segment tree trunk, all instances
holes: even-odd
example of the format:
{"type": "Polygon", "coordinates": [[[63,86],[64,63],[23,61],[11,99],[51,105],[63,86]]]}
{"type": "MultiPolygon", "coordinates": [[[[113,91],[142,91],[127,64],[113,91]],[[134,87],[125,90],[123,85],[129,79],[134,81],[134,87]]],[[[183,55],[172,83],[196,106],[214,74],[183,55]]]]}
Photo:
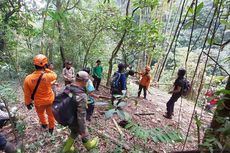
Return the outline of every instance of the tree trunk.
{"type": "Polygon", "coordinates": [[[113,61],[113,58],[110,58],[109,63],[109,68],[108,73],[106,86],[109,86],[110,84],[110,76],[111,78],[113,63],[112,65],[113,61]]]}
{"type": "MultiPolygon", "coordinates": [[[[211,128],[216,129],[220,127],[221,127],[222,124],[217,121],[217,117],[230,117],[230,113],[229,109],[230,107],[230,103],[229,98],[230,100],[230,94],[227,94],[223,97],[225,97],[225,102],[224,100],[223,105],[226,106],[222,109],[219,109],[217,108],[212,121],[211,124],[211,128]]],[[[228,80],[225,90],[230,90],[230,77],[228,77],[228,80]]],[[[219,133],[218,131],[217,133],[219,133]]]]}
{"type": "Polygon", "coordinates": [[[109,86],[110,79],[112,72],[113,63],[113,59],[115,58],[117,54],[120,49],[126,35],[127,31],[128,30],[125,30],[122,36],[115,49],[113,50],[112,55],[109,61],[109,69],[108,74],[107,81],[106,85],[109,86]]]}
{"type": "MultiPolygon", "coordinates": [[[[127,33],[127,29],[126,28],[120,40],[115,48],[112,53],[111,57],[109,61],[109,68],[108,72],[107,81],[106,85],[109,86],[110,82],[110,78],[112,73],[113,61],[113,60],[116,56],[121,47],[125,37],[127,33]]],[[[126,17],[128,17],[128,12],[130,1],[131,0],[128,0],[126,8],[126,17]]]]}
{"type": "MultiPolygon", "coordinates": [[[[57,27],[59,34],[59,49],[61,57],[63,64],[63,68],[65,64],[64,65],[65,61],[64,49],[63,44],[62,31],[62,27],[61,22],[59,19],[57,22],[57,27]]],[[[57,0],[56,3],[56,8],[57,6],[56,10],[57,12],[61,11],[61,9],[62,5],[60,0],[57,0]]]]}
{"type": "Polygon", "coordinates": [[[94,36],[90,42],[86,50],[86,52],[84,58],[83,67],[86,67],[87,65],[88,56],[90,52],[90,50],[93,44],[96,39],[98,34],[101,32],[102,32],[103,29],[99,29],[94,35],[94,36]]]}
{"type": "Polygon", "coordinates": [[[44,54],[46,53],[44,52],[48,52],[43,50],[44,46],[44,42],[43,44],[44,38],[44,34],[46,19],[47,15],[46,15],[49,5],[49,4],[51,0],[48,0],[45,10],[42,14],[43,22],[42,29],[41,44],[41,51],[40,52],[44,54]]]}
{"type": "MultiPolygon", "coordinates": [[[[181,9],[178,23],[175,31],[174,36],[170,44],[166,54],[165,53],[165,57],[162,64],[159,74],[157,81],[158,83],[159,81],[164,68],[169,54],[172,48],[175,41],[177,35],[178,35],[180,27],[180,25],[182,21],[182,17],[185,6],[185,4],[186,0],[183,0],[182,6],[181,9]]],[[[186,15],[184,19],[185,20],[187,16],[188,11],[187,10],[186,15]]]]}
{"type": "MultiPolygon", "coordinates": [[[[224,126],[225,122],[221,122],[218,120],[223,119],[230,118],[230,94],[226,94],[224,97],[225,100],[222,102],[222,106],[221,104],[218,105],[214,115],[211,123],[211,127],[212,131],[207,131],[206,136],[209,135],[213,135],[224,147],[228,142],[224,138],[223,140],[223,135],[225,135],[221,132],[217,130],[224,126]]],[[[225,90],[230,90],[230,77],[228,77],[228,81],[225,90]]]]}

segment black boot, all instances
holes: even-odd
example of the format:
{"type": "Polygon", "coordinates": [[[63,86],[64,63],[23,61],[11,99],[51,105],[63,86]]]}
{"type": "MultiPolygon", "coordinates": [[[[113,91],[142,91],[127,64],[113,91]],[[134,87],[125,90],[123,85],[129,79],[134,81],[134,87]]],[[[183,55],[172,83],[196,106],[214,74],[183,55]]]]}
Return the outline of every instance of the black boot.
{"type": "Polygon", "coordinates": [[[164,114],[163,116],[168,119],[172,119],[172,114],[168,113],[164,114]]]}
{"type": "Polygon", "coordinates": [[[45,129],[49,126],[46,124],[41,124],[41,127],[45,129]]]}
{"type": "Polygon", "coordinates": [[[51,128],[53,129],[49,129],[49,133],[52,135],[53,134],[53,130],[55,129],[51,128]]]}

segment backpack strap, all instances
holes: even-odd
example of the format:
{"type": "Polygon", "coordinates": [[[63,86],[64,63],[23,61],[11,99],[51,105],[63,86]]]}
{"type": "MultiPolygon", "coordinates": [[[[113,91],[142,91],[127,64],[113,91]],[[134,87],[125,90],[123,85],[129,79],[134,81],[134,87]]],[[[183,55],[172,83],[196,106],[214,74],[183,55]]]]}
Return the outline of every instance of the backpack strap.
{"type": "Polygon", "coordinates": [[[66,75],[66,68],[64,68],[64,75],[66,75]]]}
{"type": "Polygon", "coordinates": [[[120,81],[121,73],[118,72],[118,74],[117,72],[118,76],[116,80],[116,82],[119,82],[120,81]]]}
{"type": "Polygon", "coordinates": [[[71,66],[72,75],[73,77],[74,73],[73,66],[72,68],[71,66]]]}
{"type": "Polygon", "coordinates": [[[34,96],[40,83],[42,77],[45,72],[42,72],[38,79],[37,83],[32,93],[31,98],[33,100],[34,100],[34,96]]]}

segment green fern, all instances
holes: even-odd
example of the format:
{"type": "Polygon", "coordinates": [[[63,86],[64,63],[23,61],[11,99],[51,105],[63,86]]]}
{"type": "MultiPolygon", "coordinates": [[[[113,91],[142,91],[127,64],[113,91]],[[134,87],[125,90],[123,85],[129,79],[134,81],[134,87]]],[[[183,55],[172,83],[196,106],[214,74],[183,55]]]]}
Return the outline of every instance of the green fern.
{"type": "Polygon", "coordinates": [[[164,143],[172,143],[181,142],[183,140],[182,137],[182,136],[179,130],[173,129],[167,127],[163,128],[155,128],[147,130],[143,128],[137,124],[136,124],[132,122],[128,122],[128,123],[125,127],[125,129],[129,130],[134,136],[143,140],[144,140],[146,143],[148,139],[150,139],[155,143],[161,142],[164,143]]]}

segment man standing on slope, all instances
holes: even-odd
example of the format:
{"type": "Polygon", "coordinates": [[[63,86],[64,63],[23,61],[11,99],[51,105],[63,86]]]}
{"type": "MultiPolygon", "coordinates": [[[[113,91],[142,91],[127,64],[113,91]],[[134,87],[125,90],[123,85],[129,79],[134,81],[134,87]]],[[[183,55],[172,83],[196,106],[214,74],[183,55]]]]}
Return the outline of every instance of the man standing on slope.
{"type": "Polygon", "coordinates": [[[35,66],[36,71],[26,77],[24,81],[24,98],[26,107],[30,110],[32,109],[33,105],[32,101],[34,100],[34,103],[36,111],[40,121],[41,126],[46,129],[48,125],[49,129],[49,131],[52,135],[55,124],[55,120],[52,112],[52,108],[51,106],[54,100],[54,94],[52,90],[52,82],[56,80],[58,78],[57,77],[56,73],[46,68],[48,63],[48,60],[46,56],[42,54],[39,54],[34,57],[33,62],[35,66]],[[48,124],[46,120],[45,111],[48,117],[48,124]],[[36,85],[37,89],[35,90],[36,85]],[[31,95],[33,94],[34,96],[31,95]]]}
{"type": "Polygon", "coordinates": [[[178,76],[174,83],[174,87],[172,91],[168,92],[173,95],[171,97],[167,103],[167,111],[165,115],[163,115],[165,118],[172,119],[172,117],[174,110],[174,105],[177,100],[181,97],[183,90],[185,86],[185,80],[184,82],[185,78],[184,77],[186,73],[186,70],[182,68],[180,69],[179,69],[177,74],[178,76]]]}
{"type": "Polygon", "coordinates": [[[141,79],[139,83],[138,97],[140,97],[140,95],[143,88],[144,91],[144,99],[146,99],[147,93],[148,87],[149,89],[151,79],[150,70],[150,66],[146,66],[145,68],[145,72],[139,73],[137,73],[141,75],[141,79]]]}
{"type": "Polygon", "coordinates": [[[127,85],[127,76],[125,70],[125,65],[121,63],[119,64],[118,65],[118,71],[113,74],[111,85],[111,86],[112,102],[112,104],[115,99],[114,100],[114,95],[121,95],[125,96],[126,94],[127,88],[126,83],[127,85]]]}
{"type": "Polygon", "coordinates": [[[71,61],[67,61],[65,64],[65,68],[64,68],[62,73],[63,75],[63,77],[65,81],[65,85],[67,85],[73,83],[75,80],[75,71],[73,67],[72,66],[72,62],[71,61]]]}
{"type": "Polygon", "coordinates": [[[103,69],[101,65],[101,61],[99,60],[97,60],[96,63],[96,65],[93,69],[93,75],[92,75],[94,79],[93,82],[93,84],[96,90],[98,91],[99,86],[101,81],[103,70],[103,69]]]}
{"type": "Polygon", "coordinates": [[[90,150],[96,147],[98,143],[98,138],[96,138],[90,139],[90,136],[87,129],[86,122],[86,111],[87,101],[86,86],[89,79],[89,76],[87,72],[83,71],[79,71],[76,76],[76,81],[73,83],[67,86],[66,87],[64,91],[66,94],[70,94],[71,93],[75,96],[75,100],[74,101],[76,105],[76,116],[72,123],[68,126],[71,132],[70,136],[69,137],[65,143],[64,147],[62,151],[64,153],[70,152],[74,143],[75,138],[77,138],[80,134],[83,144],[87,150],[90,150]]]}

